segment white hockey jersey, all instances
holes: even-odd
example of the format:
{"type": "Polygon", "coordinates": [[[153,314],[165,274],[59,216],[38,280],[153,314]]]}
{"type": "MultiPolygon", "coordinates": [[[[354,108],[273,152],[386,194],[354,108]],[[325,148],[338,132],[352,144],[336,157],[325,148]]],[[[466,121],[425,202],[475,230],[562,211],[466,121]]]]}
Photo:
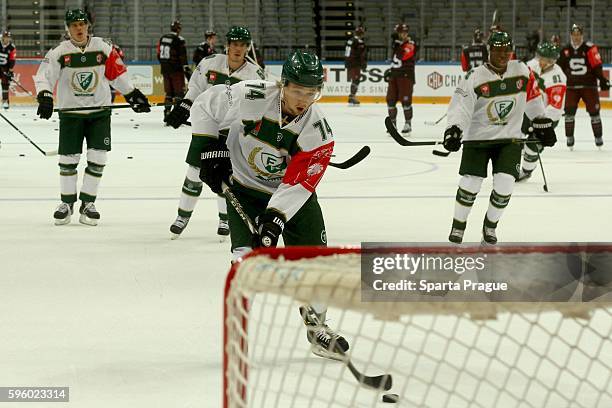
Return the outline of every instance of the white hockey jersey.
{"type": "Polygon", "coordinates": [[[542,91],[542,95],[546,111],[546,117],[556,122],[560,120],[563,114],[565,95],[567,88],[567,78],[562,69],[556,63],[542,72],[539,61],[535,58],[527,62],[528,67],[533,71],[536,76],[539,86],[542,91]]]}
{"type": "Polygon", "coordinates": [[[214,137],[227,133],[227,146],[230,152],[234,183],[255,191],[271,194],[268,206],[284,214],[287,221],[293,217],[315,190],[325,171],[332,155],[334,143],[331,129],[319,107],[315,104],[287,125],[280,127],[280,85],[275,82],[252,80],[232,85],[216,85],[198,97],[191,108],[193,137],[214,137]]]}
{"type": "MultiPolygon", "coordinates": [[[[44,90],[52,92],[57,82],[57,91],[56,104],[58,108],[87,107],[97,107],[111,104],[111,93],[109,85],[111,85],[124,95],[130,93],[134,88],[128,78],[127,69],[117,52],[110,44],[99,37],[90,37],[84,51],[69,40],[63,41],[56,47],[50,50],[42,61],[34,78],[37,93],[44,90]]],[[[74,114],[85,114],[97,111],[93,109],[89,111],[74,112],[74,114]]]]}
{"type": "Polygon", "coordinates": [[[489,68],[487,63],[468,72],[455,91],[448,109],[447,118],[447,126],[457,125],[463,132],[463,142],[491,140],[517,139],[527,137],[521,134],[521,127],[524,113],[531,119],[546,116],[543,101],[537,82],[533,73],[524,63],[512,59],[508,64],[506,72],[501,76],[489,68]]]}
{"type": "Polygon", "coordinates": [[[247,61],[239,68],[231,73],[229,68],[227,55],[223,54],[213,54],[201,60],[192,75],[189,81],[188,88],[185,98],[194,101],[202,93],[214,85],[230,83],[228,84],[232,85],[244,80],[265,79],[264,74],[258,66],[247,61]]]}

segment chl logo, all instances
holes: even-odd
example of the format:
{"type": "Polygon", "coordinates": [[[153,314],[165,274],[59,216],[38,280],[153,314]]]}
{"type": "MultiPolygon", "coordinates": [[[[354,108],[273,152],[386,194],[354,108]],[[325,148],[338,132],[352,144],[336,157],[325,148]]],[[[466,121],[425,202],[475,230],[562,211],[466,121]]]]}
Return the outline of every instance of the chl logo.
{"type": "Polygon", "coordinates": [[[438,89],[443,86],[443,76],[439,73],[435,71],[428,75],[427,79],[427,83],[429,87],[435,90],[438,89]]]}

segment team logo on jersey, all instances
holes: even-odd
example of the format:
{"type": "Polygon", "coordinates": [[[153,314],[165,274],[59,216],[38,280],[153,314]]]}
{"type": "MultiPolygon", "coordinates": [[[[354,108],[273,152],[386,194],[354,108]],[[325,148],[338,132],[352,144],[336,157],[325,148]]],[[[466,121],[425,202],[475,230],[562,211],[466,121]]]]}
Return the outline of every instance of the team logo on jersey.
{"type": "Polygon", "coordinates": [[[516,81],[516,86],[517,90],[521,90],[523,86],[524,82],[524,80],[522,79],[520,79],[516,81]]]}
{"type": "Polygon", "coordinates": [[[486,110],[487,111],[487,115],[490,121],[495,124],[506,124],[507,120],[515,105],[515,101],[512,99],[506,99],[504,100],[494,100],[489,103],[486,110]]]}
{"type": "Polygon", "coordinates": [[[262,180],[269,181],[275,181],[280,180],[283,178],[287,164],[284,157],[275,155],[267,152],[262,152],[263,148],[261,147],[256,147],[250,153],[247,161],[250,167],[257,175],[256,177],[262,180]]]}
{"type": "Polygon", "coordinates": [[[318,174],[322,172],[323,170],[323,165],[319,163],[315,163],[311,165],[310,165],[307,170],[307,175],[310,177],[318,174]]]}
{"type": "Polygon", "coordinates": [[[481,94],[486,97],[488,97],[490,92],[490,86],[487,84],[483,84],[480,88],[481,94]]]}
{"type": "Polygon", "coordinates": [[[73,89],[75,96],[91,96],[94,94],[98,84],[98,74],[94,71],[81,71],[73,73],[71,81],[71,85],[73,89]]]}
{"type": "Polygon", "coordinates": [[[209,83],[214,83],[216,80],[216,73],[214,72],[209,72],[209,83]]]}
{"type": "Polygon", "coordinates": [[[69,55],[65,55],[64,58],[64,66],[70,66],[71,61],[71,57],[69,55]]]}

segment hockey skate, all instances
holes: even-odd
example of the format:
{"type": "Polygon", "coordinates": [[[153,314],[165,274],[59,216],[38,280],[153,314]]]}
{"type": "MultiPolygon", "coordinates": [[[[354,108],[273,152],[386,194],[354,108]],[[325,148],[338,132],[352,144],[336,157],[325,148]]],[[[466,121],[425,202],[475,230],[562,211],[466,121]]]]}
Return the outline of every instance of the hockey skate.
{"type": "Polygon", "coordinates": [[[345,354],[349,349],[349,345],[345,338],[331,330],[325,323],[325,313],[319,314],[310,306],[302,306],[298,309],[307,329],[307,339],[311,345],[311,349],[314,354],[321,357],[344,362],[347,358],[345,354]]]}
{"type": "Polygon", "coordinates": [[[80,215],[79,222],[83,224],[92,226],[96,226],[100,218],[99,212],[97,211],[93,202],[83,202],[80,207],[79,210],[80,215]]]}
{"type": "Polygon", "coordinates": [[[483,224],[483,228],[482,233],[483,235],[481,243],[484,246],[497,244],[496,228],[487,226],[485,221],[485,224],[483,224]]]}
{"type": "Polygon", "coordinates": [[[409,136],[411,132],[412,128],[411,129],[411,124],[410,122],[406,122],[401,132],[401,133],[407,135],[405,136],[409,136]]]}
{"type": "Polygon", "coordinates": [[[53,216],[55,221],[55,225],[64,225],[69,224],[71,220],[71,216],[73,213],[73,204],[69,204],[64,202],[62,202],[56,209],[53,216]]]}
{"type": "Polygon", "coordinates": [[[179,238],[181,234],[187,226],[190,219],[191,218],[187,217],[178,216],[174,222],[170,227],[170,231],[172,234],[171,239],[175,239],[179,238]]]}
{"type": "Polygon", "coordinates": [[[530,178],[532,174],[532,170],[528,170],[522,169],[521,170],[519,174],[519,177],[517,178],[517,182],[521,182],[525,181],[530,178]]]}
{"type": "Polygon", "coordinates": [[[603,137],[599,136],[601,137],[595,137],[595,145],[599,148],[597,149],[602,150],[603,143],[603,137]]]}
{"type": "Polygon", "coordinates": [[[571,150],[569,151],[573,151],[574,143],[575,145],[575,140],[573,136],[568,136],[566,139],[566,141],[567,147],[571,150]]]}
{"type": "Polygon", "coordinates": [[[9,103],[8,101],[4,101],[2,105],[2,106],[4,110],[8,110],[9,108],[9,103]]]}
{"type": "Polygon", "coordinates": [[[450,242],[457,244],[461,244],[462,243],[465,230],[463,229],[453,227],[450,233],[448,238],[450,242]]]}
{"type": "Polygon", "coordinates": [[[217,235],[222,236],[220,237],[225,237],[230,235],[230,231],[228,221],[226,220],[222,220],[220,219],[218,224],[217,235]]]}
{"type": "Polygon", "coordinates": [[[358,106],[360,105],[360,101],[358,100],[353,96],[349,96],[348,101],[348,105],[351,106],[358,106]]]}

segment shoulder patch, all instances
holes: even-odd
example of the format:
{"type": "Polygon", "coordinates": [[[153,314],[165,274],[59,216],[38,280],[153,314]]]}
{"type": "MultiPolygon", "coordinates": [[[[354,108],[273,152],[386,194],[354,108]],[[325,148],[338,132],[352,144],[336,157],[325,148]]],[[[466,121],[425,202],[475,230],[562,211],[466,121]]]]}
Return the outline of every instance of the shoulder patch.
{"type": "Polygon", "coordinates": [[[213,59],[219,54],[212,54],[210,55],[205,57],[204,60],[213,59]]]}
{"type": "Polygon", "coordinates": [[[102,38],[102,41],[107,44],[111,46],[113,46],[113,43],[111,39],[109,38],[102,38]]]}

